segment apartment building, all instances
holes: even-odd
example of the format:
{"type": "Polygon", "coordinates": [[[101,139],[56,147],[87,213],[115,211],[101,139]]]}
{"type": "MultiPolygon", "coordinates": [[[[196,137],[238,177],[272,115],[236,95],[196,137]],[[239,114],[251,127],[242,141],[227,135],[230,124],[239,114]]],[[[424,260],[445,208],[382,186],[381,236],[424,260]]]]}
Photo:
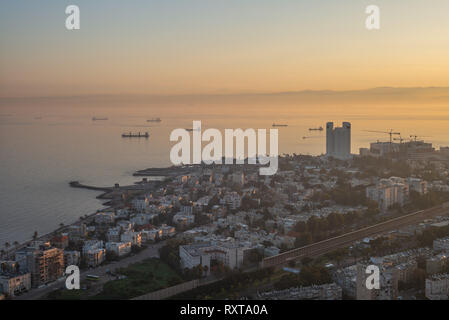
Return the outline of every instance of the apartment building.
{"type": "Polygon", "coordinates": [[[33,287],[34,287],[54,281],[63,276],[64,272],[64,250],[47,246],[42,246],[38,249],[34,248],[26,248],[17,252],[16,253],[16,260],[20,267],[20,271],[25,272],[31,272],[31,282],[33,287]]]}
{"type": "Polygon", "coordinates": [[[91,249],[87,250],[84,254],[84,258],[88,267],[96,267],[100,265],[105,261],[106,257],[106,250],[102,248],[98,248],[94,249],[91,249]]]}
{"type": "Polygon", "coordinates": [[[181,264],[183,268],[192,268],[195,266],[200,265],[207,266],[210,270],[210,261],[213,260],[219,261],[231,269],[239,268],[243,263],[245,251],[251,249],[232,243],[219,243],[215,244],[209,243],[199,243],[179,247],[179,253],[181,260],[181,264]]]}
{"type": "Polygon", "coordinates": [[[0,274],[0,292],[7,296],[12,297],[16,295],[27,291],[31,289],[31,275],[28,271],[28,273],[4,273],[0,274]]]}
{"type": "Polygon", "coordinates": [[[444,237],[446,238],[435,239],[433,243],[433,249],[436,251],[445,251],[449,252],[449,237],[444,237]]]}
{"type": "Polygon", "coordinates": [[[392,177],[388,179],[381,179],[375,186],[371,186],[366,188],[366,197],[378,203],[380,210],[385,211],[393,205],[397,204],[402,207],[409,198],[409,188],[408,184],[405,179],[396,177],[392,177]]]}
{"type": "Polygon", "coordinates": [[[81,261],[81,255],[79,251],[64,251],[64,263],[66,267],[70,265],[79,265],[81,261]]]}
{"type": "Polygon", "coordinates": [[[132,245],[131,242],[107,242],[106,245],[106,249],[107,253],[109,251],[114,252],[117,256],[121,257],[122,256],[130,253],[132,245]]]}
{"type": "Polygon", "coordinates": [[[436,274],[426,279],[425,286],[425,296],[430,300],[449,300],[449,274],[436,274]]]}
{"type": "Polygon", "coordinates": [[[139,246],[140,248],[142,241],[142,237],[140,232],[129,231],[124,233],[121,236],[121,242],[126,242],[124,243],[131,242],[132,245],[139,246]]]}

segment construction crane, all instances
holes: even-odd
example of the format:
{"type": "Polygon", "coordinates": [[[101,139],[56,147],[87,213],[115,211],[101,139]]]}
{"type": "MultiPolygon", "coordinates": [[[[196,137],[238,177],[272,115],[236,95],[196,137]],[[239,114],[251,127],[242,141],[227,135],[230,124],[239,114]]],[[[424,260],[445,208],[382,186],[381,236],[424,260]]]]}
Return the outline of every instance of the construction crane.
{"type": "Polygon", "coordinates": [[[405,139],[400,136],[399,138],[393,138],[393,140],[398,141],[400,141],[401,145],[402,143],[402,142],[406,140],[407,139],[405,139]]]}
{"type": "Polygon", "coordinates": [[[392,143],[393,139],[393,135],[399,135],[400,137],[400,133],[398,132],[394,132],[392,128],[391,130],[386,132],[384,131],[379,131],[363,130],[366,132],[380,133],[384,133],[389,134],[390,138],[390,143],[392,143]]]}
{"type": "Polygon", "coordinates": [[[429,137],[431,136],[424,136],[414,135],[410,135],[410,137],[411,141],[412,141],[416,142],[418,138],[422,138],[429,137]]]}

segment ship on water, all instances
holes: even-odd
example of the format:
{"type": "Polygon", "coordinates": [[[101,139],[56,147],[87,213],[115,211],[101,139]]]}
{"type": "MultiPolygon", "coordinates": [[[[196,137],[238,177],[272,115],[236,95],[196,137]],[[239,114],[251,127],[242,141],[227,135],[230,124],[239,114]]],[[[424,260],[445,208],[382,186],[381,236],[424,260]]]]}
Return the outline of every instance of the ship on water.
{"type": "Polygon", "coordinates": [[[286,124],[278,124],[274,123],[273,122],[272,127],[288,127],[288,125],[286,124]]]}
{"type": "Polygon", "coordinates": [[[156,118],[148,119],[147,122],[161,122],[162,120],[158,117],[156,118]]]}
{"type": "Polygon", "coordinates": [[[323,131],[323,127],[321,126],[317,128],[309,128],[309,131],[323,131]]]}
{"type": "Polygon", "coordinates": [[[142,133],[141,132],[135,133],[130,132],[128,133],[123,133],[122,136],[124,138],[149,138],[149,134],[148,132],[142,133]]]}
{"type": "Polygon", "coordinates": [[[101,121],[108,120],[108,118],[106,117],[94,117],[93,116],[92,121],[101,121]]]}

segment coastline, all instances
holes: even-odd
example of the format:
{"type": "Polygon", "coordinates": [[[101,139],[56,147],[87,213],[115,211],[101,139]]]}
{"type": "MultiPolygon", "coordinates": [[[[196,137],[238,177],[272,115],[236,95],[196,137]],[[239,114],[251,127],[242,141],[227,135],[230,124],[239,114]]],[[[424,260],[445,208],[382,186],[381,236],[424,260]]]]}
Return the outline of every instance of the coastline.
{"type": "MultiPolygon", "coordinates": [[[[3,247],[4,252],[0,257],[2,259],[8,259],[12,258],[16,251],[20,250],[27,247],[34,241],[48,241],[55,234],[63,231],[70,226],[74,226],[93,218],[98,211],[103,210],[114,210],[117,208],[117,204],[114,200],[115,197],[123,192],[143,192],[151,188],[153,183],[157,182],[158,180],[153,181],[144,178],[140,181],[136,181],[133,185],[120,186],[118,183],[111,187],[100,187],[87,185],[83,184],[78,181],[68,181],[69,187],[101,192],[96,198],[102,200],[108,200],[101,204],[107,208],[102,209],[98,209],[94,212],[80,217],[72,223],[66,224],[33,239],[29,239],[22,242],[15,246],[12,244],[8,249],[3,247]]],[[[164,170],[168,171],[171,168],[156,168],[156,171],[161,172],[164,170]]],[[[161,175],[149,175],[155,177],[161,175]]],[[[151,168],[144,170],[153,170],[151,168]]],[[[134,173],[133,176],[137,176],[134,173]]],[[[144,176],[143,174],[139,176],[144,176]]]]}

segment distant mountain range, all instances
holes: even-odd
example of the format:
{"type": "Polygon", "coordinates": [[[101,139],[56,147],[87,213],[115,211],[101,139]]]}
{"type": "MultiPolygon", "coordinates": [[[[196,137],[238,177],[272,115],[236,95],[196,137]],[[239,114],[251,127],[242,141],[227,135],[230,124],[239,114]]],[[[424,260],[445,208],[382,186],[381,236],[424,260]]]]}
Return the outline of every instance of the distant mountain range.
{"type": "Polygon", "coordinates": [[[422,102],[433,103],[449,103],[449,87],[378,87],[364,90],[349,90],[345,91],[325,90],[309,90],[285,92],[261,93],[221,94],[201,94],[179,95],[158,95],[136,94],[126,94],[116,95],[112,94],[96,95],[81,95],[46,97],[8,98],[0,98],[0,104],[9,103],[20,100],[59,100],[83,101],[120,102],[133,101],[159,103],[190,103],[213,102],[233,102],[237,101],[251,103],[276,102],[316,102],[320,103],[337,102],[387,102],[385,101],[398,102],[417,103],[422,102]]]}

